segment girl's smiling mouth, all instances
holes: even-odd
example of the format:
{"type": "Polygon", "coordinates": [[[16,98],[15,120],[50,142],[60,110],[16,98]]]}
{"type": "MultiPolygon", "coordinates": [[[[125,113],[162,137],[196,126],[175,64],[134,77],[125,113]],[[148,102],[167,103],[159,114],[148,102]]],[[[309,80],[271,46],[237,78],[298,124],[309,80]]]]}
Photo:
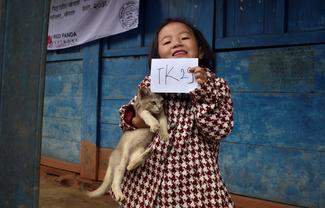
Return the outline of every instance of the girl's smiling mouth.
{"type": "Polygon", "coordinates": [[[171,56],[180,56],[188,54],[187,53],[187,51],[183,50],[177,50],[171,54],[173,55],[171,56]]]}

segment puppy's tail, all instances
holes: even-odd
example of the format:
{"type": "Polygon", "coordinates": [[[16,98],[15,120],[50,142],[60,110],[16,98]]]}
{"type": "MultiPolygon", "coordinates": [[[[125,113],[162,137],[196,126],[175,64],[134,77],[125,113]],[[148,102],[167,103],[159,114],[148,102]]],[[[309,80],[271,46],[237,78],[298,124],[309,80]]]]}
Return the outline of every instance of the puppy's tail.
{"type": "Polygon", "coordinates": [[[87,192],[87,195],[92,198],[93,197],[97,197],[102,195],[105,194],[105,193],[107,189],[112,183],[112,172],[111,168],[108,168],[104,178],[103,182],[96,190],[89,192],[87,192]]]}

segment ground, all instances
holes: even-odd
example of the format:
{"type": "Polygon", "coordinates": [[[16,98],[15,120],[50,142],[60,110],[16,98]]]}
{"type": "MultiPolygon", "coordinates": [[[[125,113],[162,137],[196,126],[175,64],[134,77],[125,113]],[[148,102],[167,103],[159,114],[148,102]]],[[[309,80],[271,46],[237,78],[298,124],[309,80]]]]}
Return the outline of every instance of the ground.
{"type": "MultiPolygon", "coordinates": [[[[86,190],[94,190],[102,183],[97,181],[91,181],[80,178],[79,174],[75,173],[70,173],[56,169],[46,167],[42,166],[40,173],[40,183],[39,204],[39,208],[118,208],[117,203],[107,194],[98,198],[89,198],[86,194],[86,190]]],[[[232,194],[232,197],[235,202],[237,208],[297,208],[294,206],[258,199],[232,194]]]]}
{"type": "Polygon", "coordinates": [[[114,202],[109,195],[105,195],[101,197],[97,198],[90,198],[86,195],[86,191],[93,189],[100,184],[86,182],[79,179],[75,176],[71,175],[62,176],[58,176],[47,174],[41,174],[40,179],[39,207],[42,208],[116,208],[119,206],[114,202]]]}

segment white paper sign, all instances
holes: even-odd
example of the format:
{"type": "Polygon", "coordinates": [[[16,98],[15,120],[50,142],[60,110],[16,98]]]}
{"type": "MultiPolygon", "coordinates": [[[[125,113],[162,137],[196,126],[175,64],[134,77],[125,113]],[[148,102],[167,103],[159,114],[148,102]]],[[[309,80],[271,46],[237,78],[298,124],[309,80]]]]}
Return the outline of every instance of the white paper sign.
{"type": "Polygon", "coordinates": [[[67,48],[73,46],[82,44],[94,40],[127,31],[138,27],[139,0],[51,0],[49,20],[48,37],[48,42],[47,49],[50,50],[67,48]]]}
{"type": "Polygon", "coordinates": [[[169,59],[152,59],[151,66],[151,91],[161,93],[161,92],[168,93],[187,93],[193,90],[197,87],[197,83],[193,74],[189,70],[193,67],[198,66],[198,58],[177,58],[173,59],[169,59]]]}

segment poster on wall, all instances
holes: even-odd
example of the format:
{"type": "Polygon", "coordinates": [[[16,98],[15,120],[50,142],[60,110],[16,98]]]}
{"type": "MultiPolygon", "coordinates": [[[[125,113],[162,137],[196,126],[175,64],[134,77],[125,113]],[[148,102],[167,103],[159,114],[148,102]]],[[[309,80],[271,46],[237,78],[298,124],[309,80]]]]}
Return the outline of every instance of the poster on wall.
{"type": "Polygon", "coordinates": [[[48,37],[47,49],[50,50],[62,49],[78,45],[101,38],[125,32],[138,27],[139,5],[139,0],[51,0],[49,20],[48,37]]]}

